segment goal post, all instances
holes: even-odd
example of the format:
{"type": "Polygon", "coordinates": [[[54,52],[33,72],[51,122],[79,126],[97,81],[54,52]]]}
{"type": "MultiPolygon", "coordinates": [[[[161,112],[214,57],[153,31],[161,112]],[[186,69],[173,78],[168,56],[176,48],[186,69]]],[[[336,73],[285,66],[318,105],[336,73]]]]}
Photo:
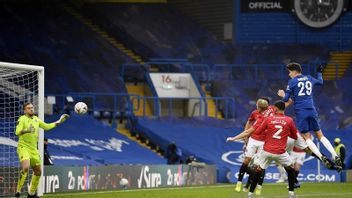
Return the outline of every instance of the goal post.
{"type": "MultiPolygon", "coordinates": [[[[3,177],[0,181],[0,197],[14,196],[18,178],[20,164],[18,160],[16,151],[18,138],[16,137],[15,132],[16,122],[19,116],[23,114],[22,105],[26,102],[31,102],[34,104],[36,113],[40,119],[44,120],[44,66],[39,66],[4,62],[0,62],[0,177],[3,177]]],[[[41,128],[39,132],[38,148],[42,162],[42,175],[44,174],[43,167],[44,134],[41,128]]],[[[43,179],[41,178],[38,188],[38,196],[43,196],[43,179]]],[[[25,183],[22,190],[27,191],[27,183],[25,183]]],[[[29,173],[29,179],[31,176],[29,173]]]]}

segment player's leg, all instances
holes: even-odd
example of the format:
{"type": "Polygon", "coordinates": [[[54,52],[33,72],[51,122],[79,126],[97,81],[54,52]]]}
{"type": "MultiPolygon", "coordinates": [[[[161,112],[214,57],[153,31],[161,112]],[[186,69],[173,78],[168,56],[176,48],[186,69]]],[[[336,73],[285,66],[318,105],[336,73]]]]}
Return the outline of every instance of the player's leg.
{"type": "Polygon", "coordinates": [[[310,133],[308,132],[304,132],[306,133],[302,133],[302,136],[305,140],[307,145],[312,153],[314,153],[321,161],[323,156],[313,141],[310,133]]]}
{"type": "Polygon", "coordinates": [[[38,166],[32,166],[33,172],[33,174],[31,178],[30,191],[29,189],[28,197],[35,198],[38,196],[36,194],[39,183],[41,176],[41,165],[36,165],[38,166]]]}
{"type": "Polygon", "coordinates": [[[261,195],[262,186],[265,178],[265,174],[266,172],[264,168],[260,176],[255,192],[256,195],[261,195]]]}
{"type": "Polygon", "coordinates": [[[304,151],[308,154],[311,155],[319,160],[324,162],[324,165],[328,168],[333,166],[333,164],[326,158],[324,154],[320,152],[322,155],[322,157],[320,158],[314,153],[311,150],[308,146],[306,142],[300,133],[298,131],[297,136],[297,140],[295,140],[294,145],[294,147],[299,148],[299,149],[304,151]],[[324,161],[322,160],[323,158],[324,160],[324,161]]]}
{"type": "Polygon", "coordinates": [[[303,114],[305,115],[297,115],[297,127],[309,148],[321,161],[323,156],[317,147],[312,140],[311,133],[310,135],[310,130],[309,117],[305,117],[308,115],[303,114]]]}
{"type": "Polygon", "coordinates": [[[243,192],[247,192],[252,181],[252,177],[256,168],[255,164],[253,167],[251,166],[248,167],[247,172],[247,173],[249,176],[247,180],[246,184],[243,188],[243,192]]]}
{"type": "Polygon", "coordinates": [[[282,183],[286,181],[284,180],[287,180],[286,172],[283,166],[279,164],[277,164],[277,167],[279,174],[280,172],[280,176],[279,180],[276,181],[276,183],[282,183]]]}
{"type": "Polygon", "coordinates": [[[246,173],[249,164],[252,159],[252,158],[255,154],[257,150],[256,142],[254,139],[250,138],[249,139],[246,147],[245,154],[245,158],[241,166],[239,171],[237,183],[235,189],[236,192],[241,192],[242,188],[242,181],[245,173],[246,173]]]}
{"type": "Polygon", "coordinates": [[[325,166],[329,169],[331,169],[333,165],[330,162],[327,158],[323,155],[322,154],[312,140],[311,135],[308,131],[307,133],[302,133],[302,136],[305,140],[308,146],[308,147],[313,154],[312,155],[316,157],[323,162],[325,166]]]}
{"type": "MultiPolygon", "coordinates": [[[[332,157],[336,164],[340,166],[341,162],[340,158],[337,155],[332,145],[328,139],[324,136],[319,124],[319,120],[318,115],[316,111],[313,111],[309,112],[309,117],[305,118],[308,122],[308,130],[310,131],[314,131],[316,136],[328,151],[331,153],[332,157]]],[[[314,152],[313,149],[312,151],[314,152]]]]}
{"type": "Polygon", "coordinates": [[[275,160],[279,162],[280,164],[284,166],[288,176],[289,190],[289,197],[295,197],[294,190],[295,173],[293,167],[292,168],[293,163],[292,160],[287,152],[285,152],[285,153],[277,155],[276,154],[275,160]]]}
{"type": "Polygon", "coordinates": [[[30,187],[28,195],[28,197],[32,198],[36,198],[37,196],[36,194],[39,183],[41,176],[41,160],[38,151],[35,151],[31,153],[31,161],[30,159],[31,166],[33,170],[33,173],[31,179],[30,187]]]}
{"type": "Polygon", "coordinates": [[[302,165],[297,162],[296,161],[294,165],[295,179],[295,188],[300,188],[300,184],[298,180],[298,177],[301,166],[302,165]]]}
{"type": "Polygon", "coordinates": [[[315,134],[316,136],[328,151],[331,153],[332,157],[332,158],[336,164],[340,166],[341,165],[341,161],[339,157],[333,147],[329,140],[324,136],[322,130],[317,130],[319,131],[315,131],[315,134]]]}
{"type": "Polygon", "coordinates": [[[300,186],[300,184],[298,180],[298,177],[300,169],[304,162],[305,156],[306,155],[305,152],[292,152],[292,159],[294,163],[295,179],[295,188],[299,188],[300,186]]]}
{"type": "Polygon", "coordinates": [[[289,193],[289,197],[295,197],[294,191],[295,187],[295,173],[294,169],[290,166],[285,166],[285,169],[288,175],[289,193]]]}
{"type": "Polygon", "coordinates": [[[252,158],[250,157],[245,157],[245,158],[241,166],[238,174],[238,178],[237,183],[235,189],[236,192],[240,192],[241,191],[243,178],[248,168],[248,166],[252,158]]]}
{"type": "Polygon", "coordinates": [[[22,147],[18,147],[17,151],[18,157],[20,161],[21,167],[21,169],[19,177],[17,184],[16,193],[15,197],[20,197],[20,193],[26,179],[29,171],[30,163],[30,156],[27,150],[22,147]]]}
{"type": "Polygon", "coordinates": [[[258,165],[252,176],[252,182],[248,193],[248,197],[253,197],[253,193],[258,183],[263,172],[263,170],[267,168],[271,162],[272,161],[271,154],[265,151],[261,151],[259,154],[258,159],[258,165]]]}

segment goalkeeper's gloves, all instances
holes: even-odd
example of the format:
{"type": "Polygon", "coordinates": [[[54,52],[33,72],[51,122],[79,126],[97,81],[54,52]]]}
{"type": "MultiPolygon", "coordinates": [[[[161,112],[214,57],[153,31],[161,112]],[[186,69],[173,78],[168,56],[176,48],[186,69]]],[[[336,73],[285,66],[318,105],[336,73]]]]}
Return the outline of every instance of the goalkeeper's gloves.
{"type": "Polygon", "coordinates": [[[55,122],[57,123],[55,124],[60,124],[64,122],[69,118],[71,117],[67,114],[62,114],[64,115],[61,115],[59,120],[55,122]]]}
{"type": "Polygon", "coordinates": [[[317,72],[319,73],[323,73],[324,67],[323,65],[319,65],[317,68],[317,72]]]}
{"type": "Polygon", "coordinates": [[[22,135],[27,133],[31,133],[35,132],[35,129],[31,124],[30,127],[26,129],[22,130],[21,134],[22,132],[22,135]]]}

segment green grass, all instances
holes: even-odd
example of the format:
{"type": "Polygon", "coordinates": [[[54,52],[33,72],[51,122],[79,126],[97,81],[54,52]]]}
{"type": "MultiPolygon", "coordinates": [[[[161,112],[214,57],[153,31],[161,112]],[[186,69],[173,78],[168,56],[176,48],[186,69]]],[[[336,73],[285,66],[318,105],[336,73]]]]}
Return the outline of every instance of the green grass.
{"type": "MultiPolygon", "coordinates": [[[[49,194],[44,196],[44,198],[51,198],[49,197],[58,198],[68,198],[72,197],[85,198],[111,198],[115,197],[120,198],[188,198],[229,198],[246,197],[247,193],[243,192],[239,193],[234,193],[234,185],[214,185],[212,186],[193,187],[177,188],[169,188],[149,189],[117,191],[107,191],[93,192],[73,193],[49,194]]],[[[352,183],[303,183],[300,189],[296,189],[296,195],[299,197],[333,198],[352,197],[352,183]]],[[[264,184],[261,196],[256,196],[254,197],[269,198],[284,198],[289,196],[286,188],[286,184],[264,184]]]]}

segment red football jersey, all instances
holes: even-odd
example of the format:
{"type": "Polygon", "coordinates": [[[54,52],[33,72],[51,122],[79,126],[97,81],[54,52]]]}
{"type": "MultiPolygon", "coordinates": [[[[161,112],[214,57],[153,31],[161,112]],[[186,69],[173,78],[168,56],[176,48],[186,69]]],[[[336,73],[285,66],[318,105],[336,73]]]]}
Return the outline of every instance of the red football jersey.
{"type": "Polygon", "coordinates": [[[277,154],[281,154],[285,152],[286,152],[287,138],[290,137],[296,140],[297,138],[297,130],[293,121],[292,118],[289,117],[282,114],[277,114],[268,117],[263,121],[262,125],[257,128],[257,131],[264,134],[265,138],[265,141],[263,149],[268,152],[270,153],[277,154]]]}
{"type": "MultiPolygon", "coordinates": [[[[265,141],[265,134],[257,130],[258,127],[262,124],[265,119],[266,118],[273,115],[274,114],[274,110],[273,106],[270,105],[267,109],[258,115],[256,120],[254,124],[253,123],[253,127],[255,130],[251,135],[252,138],[259,141],[265,141]]],[[[258,112],[259,114],[259,111],[258,112]]]]}
{"type": "Polygon", "coordinates": [[[248,123],[249,122],[252,124],[259,118],[262,116],[260,112],[257,110],[253,110],[248,119],[248,123]]]}

